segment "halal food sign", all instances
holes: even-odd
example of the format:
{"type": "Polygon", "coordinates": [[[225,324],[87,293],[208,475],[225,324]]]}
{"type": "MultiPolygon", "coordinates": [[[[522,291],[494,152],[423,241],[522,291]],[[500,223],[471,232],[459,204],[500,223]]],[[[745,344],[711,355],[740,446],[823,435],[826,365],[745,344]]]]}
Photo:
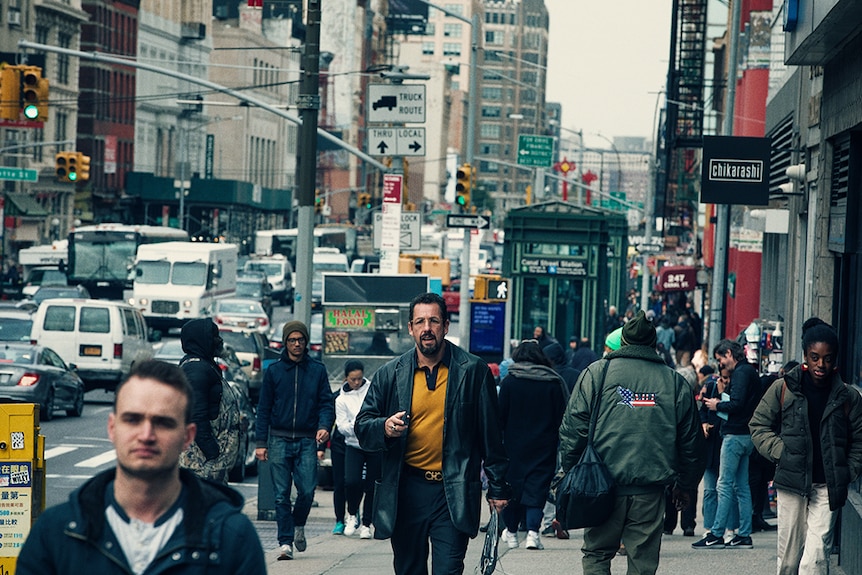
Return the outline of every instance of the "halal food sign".
{"type": "Polygon", "coordinates": [[[759,138],[724,136],[704,136],[701,202],[718,204],[769,205],[770,138],[759,138]]]}

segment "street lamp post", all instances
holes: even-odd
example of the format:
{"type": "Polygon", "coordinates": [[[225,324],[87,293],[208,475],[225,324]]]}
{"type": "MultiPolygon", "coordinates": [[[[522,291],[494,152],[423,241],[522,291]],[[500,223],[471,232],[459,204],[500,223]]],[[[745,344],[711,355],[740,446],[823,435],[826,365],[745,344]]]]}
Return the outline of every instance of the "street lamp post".
{"type": "MultiPolygon", "coordinates": [[[[473,167],[475,156],[475,130],[478,102],[477,86],[478,82],[477,56],[479,44],[479,14],[473,13],[470,19],[431,2],[426,0],[419,1],[442,12],[448,16],[468,24],[471,28],[471,40],[468,114],[467,139],[465,157],[466,163],[473,167]]],[[[460,284],[460,303],[459,307],[460,345],[469,350],[470,329],[469,306],[469,295],[470,229],[465,228],[463,234],[463,246],[460,265],[462,280],[460,284]]]]}

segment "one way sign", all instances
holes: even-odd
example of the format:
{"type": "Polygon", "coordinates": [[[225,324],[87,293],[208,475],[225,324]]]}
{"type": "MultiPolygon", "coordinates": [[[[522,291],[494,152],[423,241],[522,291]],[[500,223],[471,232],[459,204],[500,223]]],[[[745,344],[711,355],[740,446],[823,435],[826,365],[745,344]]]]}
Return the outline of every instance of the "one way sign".
{"type": "Polygon", "coordinates": [[[425,128],[368,128],[367,151],[370,155],[385,156],[425,156],[425,128]]]}

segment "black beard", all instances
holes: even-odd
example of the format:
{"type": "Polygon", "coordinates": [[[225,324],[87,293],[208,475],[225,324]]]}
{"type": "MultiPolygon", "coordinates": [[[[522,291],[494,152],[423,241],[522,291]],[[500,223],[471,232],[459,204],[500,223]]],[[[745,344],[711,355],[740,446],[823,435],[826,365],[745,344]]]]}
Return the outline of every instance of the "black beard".
{"type": "Polygon", "coordinates": [[[425,345],[420,341],[418,348],[419,352],[423,355],[427,357],[432,357],[438,353],[442,346],[442,342],[436,342],[430,345],[425,345]]]}

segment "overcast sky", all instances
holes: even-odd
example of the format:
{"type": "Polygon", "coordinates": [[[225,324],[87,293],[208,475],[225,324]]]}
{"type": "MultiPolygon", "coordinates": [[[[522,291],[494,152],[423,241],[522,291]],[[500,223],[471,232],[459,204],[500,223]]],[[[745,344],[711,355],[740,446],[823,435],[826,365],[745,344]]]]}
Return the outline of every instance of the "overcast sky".
{"type": "Polygon", "coordinates": [[[577,130],[582,128],[588,145],[605,146],[602,140],[588,137],[589,133],[599,132],[606,136],[651,136],[658,92],[664,89],[668,64],[671,0],[544,0],[550,17],[547,101],[562,103],[562,127],[577,130]]]}

